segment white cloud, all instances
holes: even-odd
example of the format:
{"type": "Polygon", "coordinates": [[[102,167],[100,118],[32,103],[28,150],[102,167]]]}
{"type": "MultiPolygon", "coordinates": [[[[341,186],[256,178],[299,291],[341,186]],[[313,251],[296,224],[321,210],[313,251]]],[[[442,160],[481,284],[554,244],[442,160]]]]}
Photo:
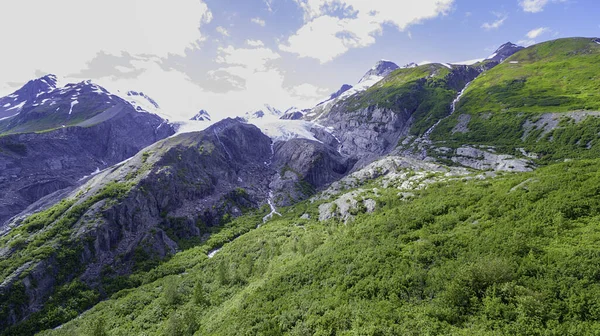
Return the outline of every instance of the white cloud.
{"type": "Polygon", "coordinates": [[[260,40],[254,40],[248,39],[250,40],[246,40],[246,44],[251,47],[263,47],[264,45],[264,43],[260,40]]]}
{"type": "Polygon", "coordinates": [[[484,23],[481,27],[486,30],[492,30],[497,29],[502,26],[509,16],[503,13],[493,12],[494,16],[498,19],[492,22],[488,22],[484,23]]]}
{"type": "Polygon", "coordinates": [[[220,34],[224,36],[230,36],[230,35],[227,29],[221,26],[218,26],[216,29],[216,31],[220,34]]]}
{"type": "Polygon", "coordinates": [[[206,103],[205,108],[217,118],[227,116],[239,115],[268,103],[280,109],[286,109],[292,106],[305,107],[312,107],[327,94],[328,90],[307,83],[290,86],[285,84],[284,73],[273,63],[282,57],[276,52],[266,47],[250,48],[236,48],[232,46],[219,48],[219,53],[215,61],[223,67],[208,73],[214,76],[224,74],[229,77],[238,89],[220,94],[203,92],[201,96],[206,103]]]}
{"type": "Polygon", "coordinates": [[[535,40],[531,39],[524,39],[517,41],[517,44],[526,47],[528,47],[537,43],[535,40]]]}
{"type": "Polygon", "coordinates": [[[525,35],[530,39],[534,39],[549,31],[550,29],[546,27],[542,27],[531,30],[525,35]]]}
{"type": "Polygon", "coordinates": [[[328,62],[354,48],[361,48],[374,44],[377,36],[382,33],[383,25],[388,24],[402,31],[410,26],[448,13],[455,0],[420,0],[418,4],[411,0],[372,0],[368,1],[360,0],[295,0],[304,12],[305,23],[294,35],[290,36],[286,42],[279,45],[280,50],[297,54],[301,57],[308,57],[317,59],[322,63],[328,62]],[[344,13],[343,17],[334,16],[334,13],[344,13]]]}
{"type": "Polygon", "coordinates": [[[186,49],[197,48],[200,42],[206,38],[199,29],[203,23],[211,22],[212,15],[205,3],[197,0],[182,0],[175,2],[167,2],[160,0],[136,0],[124,1],[116,0],[94,1],[66,0],[49,1],[43,0],[32,0],[28,1],[0,1],[0,12],[7,14],[0,21],[0,39],[3,45],[2,58],[0,65],[0,95],[12,89],[7,83],[23,83],[34,77],[36,73],[55,73],[62,76],[78,73],[87,67],[88,63],[101,51],[107,54],[119,56],[123,53],[163,58],[170,54],[185,55],[186,49]]]}
{"type": "Polygon", "coordinates": [[[551,2],[557,3],[560,2],[564,2],[567,0],[521,0],[519,3],[524,12],[537,13],[543,11],[544,7],[550,3],[551,2]]]}
{"type": "Polygon", "coordinates": [[[266,25],[266,22],[262,19],[258,17],[254,18],[253,19],[252,17],[251,22],[259,25],[263,27],[267,26],[266,25]]]}

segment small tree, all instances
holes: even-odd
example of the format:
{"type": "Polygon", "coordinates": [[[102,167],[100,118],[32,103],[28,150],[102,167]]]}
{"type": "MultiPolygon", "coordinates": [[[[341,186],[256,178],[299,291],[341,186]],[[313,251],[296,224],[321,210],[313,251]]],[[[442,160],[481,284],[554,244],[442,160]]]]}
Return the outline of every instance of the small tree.
{"type": "Polygon", "coordinates": [[[98,318],[91,321],[89,326],[88,329],[88,334],[92,336],[106,336],[108,335],[106,331],[104,319],[102,318],[98,318]]]}
{"type": "Polygon", "coordinates": [[[209,299],[204,289],[204,287],[201,281],[198,281],[195,286],[194,288],[193,295],[193,303],[199,306],[204,307],[210,305],[209,299]]]}
{"type": "Polygon", "coordinates": [[[169,277],[166,281],[164,285],[163,294],[164,299],[167,304],[169,305],[173,305],[177,304],[179,300],[179,296],[177,283],[173,277],[169,277]]]}

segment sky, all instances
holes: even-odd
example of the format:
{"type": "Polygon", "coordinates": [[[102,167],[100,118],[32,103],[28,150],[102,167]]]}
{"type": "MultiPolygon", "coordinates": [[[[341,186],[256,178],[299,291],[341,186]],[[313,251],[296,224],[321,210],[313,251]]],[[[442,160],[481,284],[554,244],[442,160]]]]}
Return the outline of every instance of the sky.
{"type": "Polygon", "coordinates": [[[345,84],[354,84],[380,59],[391,60],[400,66],[412,62],[457,62],[487,57],[499,46],[508,41],[526,46],[552,39],[577,36],[600,37],[600,0],[275,0],[52,0],[8,0],[0,2],[0,12],[4,14],[0,24],[0,96],[10,94],[29,80],[51,73],[72,82],[90,79],[112,91],[141,91],[156,100],[163,110],[181,120],[188,119],[201,109],[205,109],[216,119],[242,114],[268,104],[283,110],[293,106],[301,108],[311,107],[345,84]]]}

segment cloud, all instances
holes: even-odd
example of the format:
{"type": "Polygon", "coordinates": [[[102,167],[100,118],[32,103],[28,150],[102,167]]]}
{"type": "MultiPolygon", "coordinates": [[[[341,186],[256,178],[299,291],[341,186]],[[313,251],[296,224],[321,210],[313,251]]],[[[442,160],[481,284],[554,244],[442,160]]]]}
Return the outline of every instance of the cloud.
{"type": "Polygon", "coordinates": [[[262,19],[258,17],[256,17],[251,19],[251,22],[259,25],[263,27],[267,26],[266,25],[266,22],[262,19]]]}
{"type": "Polygon", "coordinates": [[[526,47],[528,47],[537,43],[535,40],[529,39],[528,39],[517,40],[517,44],[526,47]]]}
{"type": "Polygon", "coordinates": [[[526,36],[530,39],[534,39],[549,31],[550,31],[550,29],[546,27],[541,27],[532,30],[527,33],[526,36]]]}
{"type": "Polygon", "coordinates": [[[77,74],[88,67],[88,63],[101,52],[110,55],[120,56],[124,53],[134,56],[143,55],[158,62],[170,55],[185,55],[186,50],[197,48],[205,38],[200,29],[202,25],[212,20],[212,15],[205,3],[197,0],[181,0],[173,3],[160,0],[132,0],[128,1],[112,0],[99,1],[61,0],[59,5],[56,1],[36,0],[28,1],[0,1],[0,12],[7,13],[0,22],[0,33],[3,45],[2,58],[0,65],[0,94],[15,89],[6,83],[24,83],[40,73],[54,73],[61,75],[77,74]]]}
{"type": "Polygon", "coordinates": [[[544,7],[550,3],[551,2],[557,3],[561,2],[565,2],[567,0],[521,0],[519,3],[524,12],[537,13],[543,11],[544,7]]]}
{"type": "Polygon", "coordinates": [[[484,23],[481,27],[486,30],[492,30],[497,29],[502,26],[507,19],[508,19],[508,15],[503,13],[493,12],[494,16],[498,19],[492,22],[488,22],[484,23]]]}
{"type": "Polygon", "coordinates": [[[230,35],[226,28],[222,27],[223,26],[218,26],[216,29],[216,31],[220,34],[224,36],[230,36],[230,35]]]}
{"type": "Polygon", "coordinates": [[[394,1],[384,0],[295,0],[299,7],[303,10],[305,23],[286,42],[279,45],[280,50],[296,54],[301,57],[315,58],[322,63],[328,62],[354,48],[362,48],[374,44],[377,36],[382,33],[384,25],[390,25],[403,32],[410,26],[432,18],[447,14],[455,0],[422,0],[417,3],[410,0],[398,0],[394,1]]]}
{"type": "Polygon", "coordinates": [[[252,40],[248,39],[250,40],[246,40],[246,44],[249,46],[254,47],[263,47],[264,45],[264,43],[260,40],[252,40]]]}
{"type": "Polygon", "coordinates": [[[330,91],[308,83],[300,83],[296,85],[286,85],[283,71],[274,63],[282,57],[276,52],[263,46],[252,48],[238,48],[231,46],[218,48],[218,56],[214,61],[222,66],[208,73],[216,79],[230,81],[237,89],[222,93],[209,93],[205,92],[199,95],[206,103],[205,108],[212,114],[218,117],[239,115],[250,110],[261,107],[264,103],[268,103],[280,109],[286,109],[292,106],[305,107],[312,107],[330,91]]]}
{"type": "Polygon", "coordinates": [[[539,37],[548,32],[552,32],[550,31],[552,30],[546,27],[541,27],[532,30],[525,34],[525,38],[521,40],[519,40],[517,44],[527,47],[528,47],[537,43],[535,39],[539,37]]]}

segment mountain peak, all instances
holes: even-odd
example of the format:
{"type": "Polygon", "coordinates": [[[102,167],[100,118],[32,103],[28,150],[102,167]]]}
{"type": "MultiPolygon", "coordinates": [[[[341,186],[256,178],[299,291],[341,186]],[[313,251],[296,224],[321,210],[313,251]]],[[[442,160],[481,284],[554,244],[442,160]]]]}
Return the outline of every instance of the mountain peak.
{"type": "Polygon", "coordinates": [[[499,62],[503,61],[517,52],[525,48],[523,47],[515,44],[511,42],[507,42],[499,47],[491,56],[486,59],[499,62]]]}
{"type": "Polygon", "coordinates": [[[189,120],[194,121],[211,121],[211,117],[209,113],[206,110],[202,109],[194,116],[189,120]]]}
{"type": "Polygon", "coordinates": [[[382,78],[386,76],[395,70],[399,68],[399,66],[392,62],[387,60],[380,60],[362,77],[359,83],[369,80],[373,79],[374,77],[378,77],[382,78]]]}
{"type": "Polygon", "coordinates": [[[279,119],[283,114],[281,111],[275,108],[268,104],[264,104],[263,106],[253,110],[246,112],[243,119],[249,122],[252,121],[262,119],[279,119]]]}

